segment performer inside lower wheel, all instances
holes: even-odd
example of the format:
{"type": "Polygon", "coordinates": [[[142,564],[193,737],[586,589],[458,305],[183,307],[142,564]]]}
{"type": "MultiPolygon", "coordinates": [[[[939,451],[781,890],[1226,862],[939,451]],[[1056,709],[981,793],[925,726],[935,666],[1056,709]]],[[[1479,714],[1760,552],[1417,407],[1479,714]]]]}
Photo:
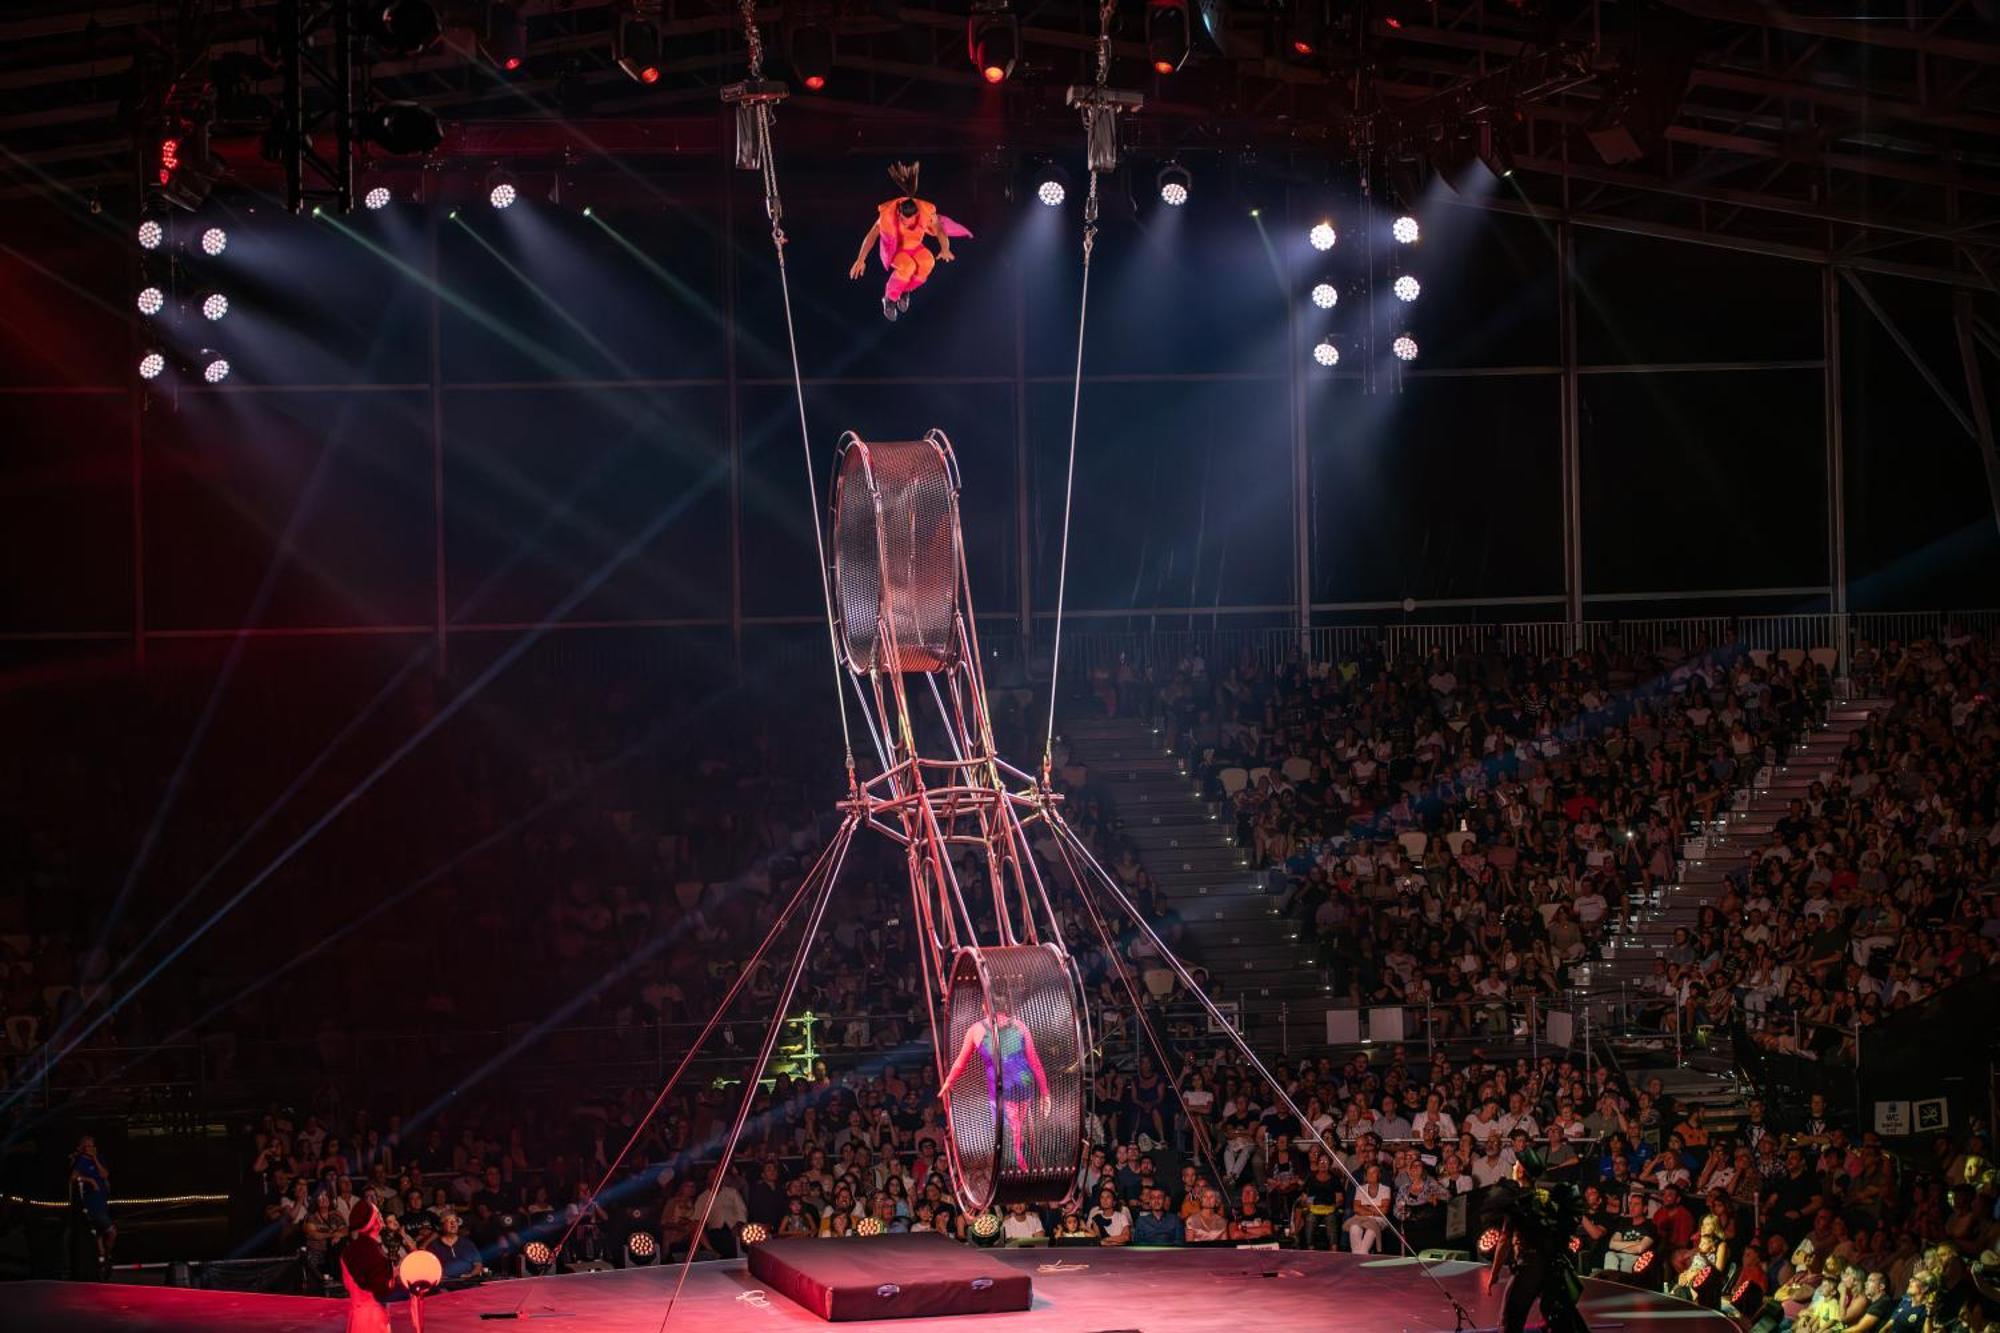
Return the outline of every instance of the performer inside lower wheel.
{"type": "Polygon", "coordinates": [[[956,1058],[940,1084],[940,1099],[948,1099],[952,1089],[977,1050],[985,1063],[988,1089],[997,1113],[1006,1125],[1013,1167],[1031,1169],[1026,1152],[1026,1132],[1029,1109],[1038,1099],[1041,1115],[1049,1116],[1054,1098],[1031,1032],[1005,1008],[995,1006],[990,1029],[986,1020],[975,1021],[967,1030],[956,1058]]]}
{"type": "Polygon", "coordinates": [[[1530,1309],[1539,1301],[1545,1333],[1589,1333],[1577,1306],[1582,1288],[1568,1244],[1583,1213],[1577,1189],[1567,1182],[1536,1179],[1545,1165],[1541,1153],[1529,1149],[1516,1159],[1510,1179],[1493,1192],[1484,1210],[1487,1224],[1502,1229],[1491,1266],[1484,1275],[1483,1288],[1489,1291],[1504,1264],[1512,1267],[1503,1304],[1502,1333],[1525,1333],[1530,1309]]]}

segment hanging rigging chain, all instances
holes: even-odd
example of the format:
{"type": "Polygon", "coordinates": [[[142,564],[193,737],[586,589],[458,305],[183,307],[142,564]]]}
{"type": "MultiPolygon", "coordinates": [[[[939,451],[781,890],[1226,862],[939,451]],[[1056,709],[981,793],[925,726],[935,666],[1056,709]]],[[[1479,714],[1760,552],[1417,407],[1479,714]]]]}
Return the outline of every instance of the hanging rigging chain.
{"type": "Polygon", "coordinates": [[[763,71],[763,46],[757,22],[755,0],[739,0],[739,9],[743,19],[747,48],[749,76],[753,80],[761,79],[763,71]]]}

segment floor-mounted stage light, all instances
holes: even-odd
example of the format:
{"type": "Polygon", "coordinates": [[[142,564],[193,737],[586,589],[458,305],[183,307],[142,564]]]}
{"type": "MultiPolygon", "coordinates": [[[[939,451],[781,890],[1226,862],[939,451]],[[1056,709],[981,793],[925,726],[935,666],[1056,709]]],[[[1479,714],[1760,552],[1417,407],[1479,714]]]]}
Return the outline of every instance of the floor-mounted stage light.
{"type": "Polygon", "coordinates": [[[227,297],[219,292],[208,292],[202,299],[200,308],[204,318],[212,322],[218,322],[226,316],[230,308],[227,297]]]}
{"type": "Polygon", "coordinates": [[[162,289],[154,285],[148,285],[140,290],[136,298],[136,306],[140,313],[149,317],[158,315],[165,306],[165,296],[162,289]]]}
{"type": "Polygon", "coordinates": [[[545,1274],[553,1263],[553,1250],[544,1241],[530,1241],[523,1249],[523,1259],[528,1275],[537,1276],[545,1274]]]}
{"type": "Polygon", "coordinates": [[[1006,80],[1014,70],[1020,50],[1018,19],[1012,11],[1008,0],[976,0],[967,24],[968,55],[973,67],[988,84],[998,84],[1006,80]]]}
{"type": "Polygon", "coordinates": [[[156,220],[149,218],[141,222],[137,228],[136,239],[141,248],[149,251],[158,249],[165,239],[165,233],[162,224],[156,220]]]}
{"type": "Polygon", "coordinates": [[[1159,171],[1157,181],[1161,199],[1167,205],[1177,207],[1184,205],[1191,196],[1191,174],[1176,162],[1170,162],[1159,171]]]}
{"type": "Polygon", "coordinates": [[[761,1243],[769,1238],[768,1230],[761,1224],[754,1222],[750,1222],[743,1225],[739,1234],[740,1241],[745,1247],[761,1243]]]}
{"type": "Polygon", "coordinates": [[[1420,296],[1421,286],[1417,278],[1408,274],[1397,276],[1392,285],[1393,294],[1400,300],[1406,303],[1413,302],[1420,296]]]}
{"type": "Polygon", "coordinates": [[[1320,221],[1309,230],[1308,239],[1314,249],[1324,251],[1332,249],[1337,240],[1337,233],[1330,221],[1320,221]]]}
{"type": "Polygon", "coordinates": [[[137,373],[142,380],[152,380],[157,378],[166,370],[167,362],[164,353],[156,349],[149,349],[141,355],[137,364],[137,373]]]}
{"type": "Polygon", "coordinates": [[[362,31],[389,54],[409,56],[420,53],[438,40],[442,32],[442,21],[437,7],[428,0],[363,0],[358,9],[358,17],[362,31]]]}
{"type": "Polygon", "coordinates": [[[827,86],[835,58],[835,43],[832,28],[816,19],[789,25],[785,37],[788,60],[801,83],[807,90],[820,91],[827,86]]]}
{"type": "Polygon", "coordinates": [[[1410,335],[1406,333],[1396,337],[1392,345],[1392,352],[1398,360],[1405,362],[1412,362],[1418,357],[1419,349],[1416,340],[1410,335]]]}
{"type": "Polygon", "coordinates": [[[486,177],[485,186],[488,202],[496,210],[503,210],[512,206],[519,197],[518,185],[511,173],[497,168],[486,177]]]}
{"type": "Polygon", "coordinates": [[[504,73],[514,73],[522,68],[526,60],[528,47],[526,18],[519,5],[512,0],[487,0],[485,15],[485,29],[482,42],[483,50],[495,67],[504,73]]]}
{"type": "Polygon", "coordinates": [[[231,372],[231,364],[220,352],[204,348],[198,359],[204,381],[210,384],[219,384],[226,380],[231,372]]]}
{"type": "Polygon", "coordinates": [[[443,143],[443,129],[437,115],[429,109],[411,101],[391,101],[377,105],[362,116],[360,129],[363,137],[390,154],[404,155],[430,152],[443,143]]]}
{"type": "Polygon", "coordinates": [[[658,1254],[658,1244],[653,1235],[644,1231],[638,1231],[631,1234],[627,1243],[628,1262],[636,1266],[645,1266],[653,1263],[658,1254]]]}
{"type": "Polygon", "coordinates": [[[649,86],[657,84],[661,77],[661,39],[658,29],[653,23],[635,15],[624,15],[619,18],[614,37],[614,59],[620,70],[636,82],[649,86]]]}
{"type": "Polygon", "coordinates": [[[1332,309],[1338,304],[1338,290],[1333,284],[1323,282],[1314,286],[1309,296],[1314,306],[1321,309],[1332,309]]]}
{"type": "Polygon", "coordinates": [[[1418,221],[1412,216],[1403,215],[1396,218],[1392,224],[1391,231],[1392,237],[1398,244],[1415,244],[1420,238],[1420,229],[1418,221]]]}
{"type": "Polygon", "coordinates": [[[1329,339],[1323,339],[1312,349],[1313,360],[1322,367],[1331,368],[1338,364],[1340,356],[1337,346],[1329,339]]]}
{"type": "Polygon", "coordinates": [[[204,230],[200,238],[200,245],[204,254],[211,257],[220,256],[228,247],[228,234],[222,227],[213,226],[204,230]]]}
{"type": "Polygon", "coordinates": [[[1167,75],[1176,72],[1186,63],[1191,47],[1191,30],[1187,0],[1148,0],[1145,24],[1148,58],[1156,74],[1167,75]]]}

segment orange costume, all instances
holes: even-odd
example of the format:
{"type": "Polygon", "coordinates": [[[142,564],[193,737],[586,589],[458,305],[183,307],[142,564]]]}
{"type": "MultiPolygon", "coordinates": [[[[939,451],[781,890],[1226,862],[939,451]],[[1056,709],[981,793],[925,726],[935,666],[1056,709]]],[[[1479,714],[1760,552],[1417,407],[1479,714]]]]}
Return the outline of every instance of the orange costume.
{"type": "Polygon", "coordinates": [[[863,270],[871,243],[876,248],[879,260],[889,275],[885,283],[882,302],[884,316],[892,320],[908,307],[909,293],[928,282],[938,259],[952,262],[951,238],[971,236],[968,230],[940,212],[932,202],[916,197],[917,164],[899,164],[891,170],[891,177],[906,193],[878,205],[876,219],[849,274],[857,279],[863,270]],[[940,246],[934,256],[925,239],[936,236],[940,246]]]}

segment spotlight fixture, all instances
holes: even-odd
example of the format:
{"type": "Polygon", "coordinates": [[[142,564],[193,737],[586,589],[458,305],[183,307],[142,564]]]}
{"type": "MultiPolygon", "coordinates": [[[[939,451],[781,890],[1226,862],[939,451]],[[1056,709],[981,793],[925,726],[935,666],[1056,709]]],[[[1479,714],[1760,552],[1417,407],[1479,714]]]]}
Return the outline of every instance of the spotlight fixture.
{"type": "Polygon", "coordinates": [[[1313,226],[1308,233],[1308,239],[1313,248],[1320,251],[1330,250],[1336,243],[1337,233],[1330,221],[1321,221],[1313,226]]]}
{"type": "Polygon", "coordinates": [[[1036,165],[1033,176],[1035,197],[1045,206],[1058,207],[1065,202],[1068,190],[1067,173],[1053,163],[1045,161],[1036,165]]]}
{"type": "Polygon", "coordinates": [[[1405,362],[1411,362],[1418,358],[1419,351],[1418,344],[1412,336],[1406,333],[1396,337],[1392,345],[1392,352],[1398,360],[1405,362]]]}
{"type": "Polygon", "coordinates": [[[630,1262],[635,1265],[642,1266],[651,1264],[657,1256],[658,1244],[651,1233],[643,1231],[638,1231],[631,1234],[627,1243],[627,1250],[630,1262]]]}
{"type": "Polygon", "coordinates": [[[166,368],[166,359],[164,354],[156,349],[150,349],[142,354],[137,365],[138,376],[143,380],[152,380],[158,378],[166,368]]]}
{"type": "Polygon", "coordinates": [[[1313,305],[1321,309],[1330,309],[1336,307],[1338,300],[1338,290],[1332,283],[1321,282],[1313,288],[1310,295],[1313,305]]]}
{"type": "Polygon", "coordinates": [[[1392,237],[1398,244],[1415,244],[1420,238],[1420,229],[1418,221],[1412,216],[1403,215],[1396,218],[1392,224],[1391,231],[1392,237]]]}
{"type": "Polygon", "coordinates": [[[205,319],[216,323],[225,317],[230,308],[227,297],[219,292],[210,292],[204,296],[200,308],[205,319]]]}
{"type": "Polygon", "coordinates": [[[1060,206],[1065,200],[1066,190],[1062,182],[1054,179],[1046,179],[1037,186],[1037,198],[1043,204],[1051,207],[1060,206]]]}
{"type": "Polygon", "coordinates": [[[973,67],[987,84],[1000,84],[1011,75],[1018,59],[1020,46],[1018,18],[1012,12],[1009,0],[976,0],[967,23],[968,56],[973,67]]]}
{"type": "Polygon", "coordinates": [[[855,1234],[860,1237],[869,1237],[878,1236],[884,1233],[884,1224],[879,1217],[871,1215],[862,1217],[855,1225],[855,1234]]]}
{"type": "Polygon", "coordinates": [[[1338,364],[1340,357],[1339,350],[1330,339],[1322,339],[1313,349],[1312,355],[1316,363],[1322,367],[1331,368],[1338,364]]]}
{"type": "Polygon", "coordinates": [[[1487,123],[1480,126],[1478,156],[1481,163],[1496,177],[1503,180],[1511,177],[1515,170],[1514,158],[1507,140],[1507,127],[1487,123]]]}
{"type": "Polygon", "coordinates": [[[419,54],[438,40],[442,33],[442,21],[437,7],[428,0],[371,0],[359,6],[358,17],[363,32],[389,54],[409,56],[419,54]]]}
{"type": "Polygon", "coordinates": [[[650,86],[659,83],[661,76],[660,60],[661,40],[658,28],[651,22],[634,14],[620,17],[615,33],[614,57],[619,69],[634,81],[650,86]]]}
{"type": "Polygon", "coordinates": [[[503,210],[513,205],[519,196],[519,190],[512,174],[504,170],[497,169],[488,175],[485,182],[488,202],[494,210],[503,210]]]}
{"type": "Polygon", "coordinates": [[[1327,26],[1324,6],[1316,0],[1294,0],[1286,8],[1286,16],[1281,22],[1281,48],[1290,58],[1303,61],[1312,59],[1324,46],[1327,26]]]}
{"type": "Polygon", "coordinates": [[[204,381],[210,384],[219,384],[226,380],[231,372],[230,363],[221,353],[206,349],[201,352],[199,360],[204,381]]]}
{"type": "Polygon", "coordinates": [[[140,313],[149,317],[158,315],[165,306],[165,297],[162,289],[157,286],[150,285],[141,289],[136,298],[136,306],[140,313]]]}
{"type": "Polygon", "coordinates": [[[426,153],[436,149],[443,141],[443,129],[438,117],[429,109],[411,101],[391,101],[380,104],[363,115],[361,123],[362,136],[388,153],[399,155],[426,153]]]}
{"type": "Polygon", "coordinates": [[[547,1243],[537,1240],[528,1243],[523,1250],[523,1259],[530,1276],[538,1276],[547,1272],[553,1261],[553,1251],[547,1243]]]}
{"type": "Polygon", "coordinates": [[[212,226],[203,231],[200,238],[200,245],[204,254],[213,257],[221,255],[227,249],[228,239],[226,231],[218,226],[212,226]]]}
{"type": "Polygon", "coordinates": [[[1480,1254],[1490,1254],[1497,1249],[1502,1238],[1502,1232],[1500,1228],[1490,1228],[1483,1231],[1479,1237],[1477,1247],[1480,1254]]]}
{"type": "Polygon", "coordinates": [[[392,199],[390,190],[386,187],[378,185],[368,189],[363,198],[364,206],[371,211],[378,211],[388,206],[392,199]]]}
{"type": "Polygon", "coordinates": [[[494,66],[504,73],[515,73],[523,67],[527,54],[527,21],[522,9],[510,0],[487,0],[483,50],[494,66]]]}
{"type": "Polygon", "coordinates": [[[835,58],[835,45],[832,28],[815,19],[791,25],[786,34],[786,45],[789,62],[805,88],[811,91],[820,91],[826,87],[835,58]]]}
{"type": "Polygon", "coordinates": [[[742,1227],[739,1234],[740,1241],[746,1246],[761,1243],[768,1239],[769,1234],[767,1229],[761,1224],[754,1222],[749,1222],[742,1227]]]}
{"type": "Polygon", "coordinates": [[[1191,47],[1191,30],[1187,0],[1147,0],[1145,27],[1148,58],[1156,75],[1169,75],[1181,69],[1188,57],[1191,47]]]}
{"type": "Polygon", "coordinates": [[[1177,207],[1184,205],[1189,199],[1191,191],[1191,174],[1176,162],[1170,162],[1159,171],[1157,181],[1161,199],[1167,205],[1177,207]]]}
{"type": "Polygon", "coordinates": [[[1421,288],[1419,281],[1413,275],[1405,274],[1397,277],[1392,284],[1393,293],[1400,300],[1406,303],[1413,302],[1420,296],[1421,288]]]}
{"type": "Polygon", "coordinates": [[[157,250],[165,239],[164,229],[159,221],[150,218],[141,222],[136,233],[137,243],[145,250],[157,250]]]}

